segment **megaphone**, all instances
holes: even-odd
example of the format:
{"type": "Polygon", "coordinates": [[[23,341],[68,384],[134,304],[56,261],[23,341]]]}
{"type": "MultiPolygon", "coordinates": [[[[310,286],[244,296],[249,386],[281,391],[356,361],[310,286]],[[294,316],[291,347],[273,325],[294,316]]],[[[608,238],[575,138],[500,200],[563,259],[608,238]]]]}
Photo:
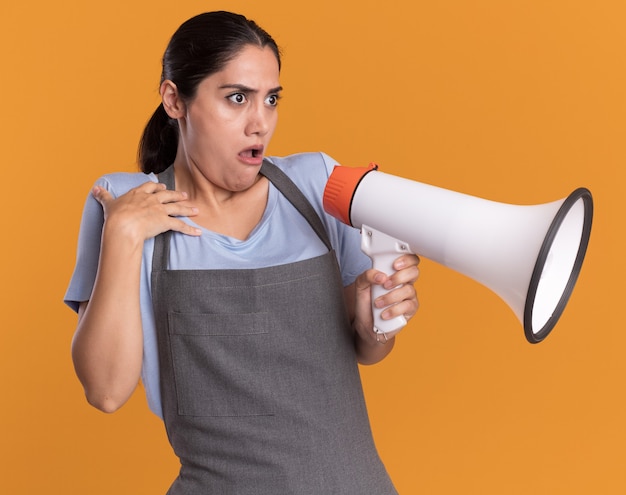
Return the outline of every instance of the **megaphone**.
{"type": "MultiPolygon", "coordinates": [[[[522,324],[526,338],[531,343],[541,342],[553,329],[567,304],[581,269],[589,241],[593,212],[592,196],[587,188],[578,188],[564,199],[544,204],[525,206],[499,203],[380,172],[376,164],[358,168],[335,166],[324,189],[323,205],[326,212],[349,225],[361,229],[361,249],[372,259],[373,267],[388,274],[393,272],[392,263],[402,253],[414,253],[446,266],[471,278],[489,288],[508,304],[522,324]]],[[[375,332],[387,334],[406,326],[406,319],[402,316],[389,320],[381,320],[381,309],[374,308],[375,332]]],[[[386,291],[379,286],[373,286],[373,299],[386,291]]]]}

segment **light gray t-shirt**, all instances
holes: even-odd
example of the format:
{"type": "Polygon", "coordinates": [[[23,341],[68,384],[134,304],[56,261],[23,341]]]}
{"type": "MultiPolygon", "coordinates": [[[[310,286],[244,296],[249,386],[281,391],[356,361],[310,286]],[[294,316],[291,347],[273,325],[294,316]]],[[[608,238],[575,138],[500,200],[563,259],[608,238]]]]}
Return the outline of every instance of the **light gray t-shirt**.
{"type": "MultiPolygon", "coordinates": [[[[170,269],[253,269],[296,262],[322,255],[328,250],[302,216],[276,188],[270,184],[267,206],[261,220],[246,240],[239,240],[204,229],[200,238],[173,232],[170,245],[170,269]]],[[[285,172],[309,200],[321,218],[337,256],[344,286],[351,284],[359,274],[371,267],[371,260],[360,250],[360,235],[358,230],[343,224],[324,212],[322,204],[323,193],[328,177],[337,163],[324,153],[304,153],[285,157],[268,157],[269,160],[285,172]]],[[[64,299],[72,309],[77,310],[79,302],[89,300],[97,271],[103,222],[103,209],[90,193],[84,207],[79,236],[75,269],[64,299]]],[[[156,335],[151,296],[151,270],[154,239],[145,241],[141,270],[140,297],[144,342],[142,377],[150,409],[162,417],[156,335]]],[[[158,182],[155,174],[131,173],[116,173],[103,176],[95,183],[109,190],[115,198],[148,181],[158,182]]],[[[183,218],[188,223],[196,226],[191,218],[183,218]]]]}

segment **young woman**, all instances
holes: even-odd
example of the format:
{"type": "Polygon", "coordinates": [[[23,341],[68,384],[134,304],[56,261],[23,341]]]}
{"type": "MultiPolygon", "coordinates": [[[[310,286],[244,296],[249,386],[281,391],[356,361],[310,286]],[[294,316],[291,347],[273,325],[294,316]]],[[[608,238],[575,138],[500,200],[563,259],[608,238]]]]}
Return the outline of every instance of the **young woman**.
{"type": "Polygon", "coordinates": [[[211,12],[190,19],[175,32],[164,55],[160,90],[162,102],[144,131],[138,156],[143,173],[106,175],[99,180],[85,203],[76,266],[65,300],[79,315],[72,351],[75,369],[91,405],[110,413],[122,406],[143,379],[151,409],[163,418],[171,444],[181,461],[181,471],[168,494],[307,494],[384,495],[396,492],[374,447],[356,363],[377,363],[390,352],[395,338],[379,343],[373,330],[370,290],[373,283],[393,289],[374,304],[386,308],[384,317],[413,316],[419,307],[413,285],[418,278],[417,256],[400,256],[390,277],[372,269],[369,259],[361,253],[359,233],[324,213],[321,202],[324,187],[335,162],[323,153],[308,153],[281,158],[264,156],[277,122],[277,106],[280,95],[280,53],[274,40],[254,22],[233,13],[211,12]]]}

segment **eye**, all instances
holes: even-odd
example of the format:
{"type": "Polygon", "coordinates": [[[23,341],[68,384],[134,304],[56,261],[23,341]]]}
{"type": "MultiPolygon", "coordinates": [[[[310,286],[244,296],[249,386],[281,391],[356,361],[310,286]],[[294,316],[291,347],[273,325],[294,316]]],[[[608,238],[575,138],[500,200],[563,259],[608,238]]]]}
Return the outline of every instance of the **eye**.
{"type": "Polygon", "coordinates": [[[235,93],[233,94],[228,96],[227,98],[232,102],[236,104],[241,105],[247,101],[246,95],[243,93],[235,93]]]}
{"type": "Polygon", "coordinates": [[[265,100],[265,103],[270,106],[277,106],[279,99],[280,101],[280,96],[277,94],[271,94],[273,95],[269,95],[265,100]]]}

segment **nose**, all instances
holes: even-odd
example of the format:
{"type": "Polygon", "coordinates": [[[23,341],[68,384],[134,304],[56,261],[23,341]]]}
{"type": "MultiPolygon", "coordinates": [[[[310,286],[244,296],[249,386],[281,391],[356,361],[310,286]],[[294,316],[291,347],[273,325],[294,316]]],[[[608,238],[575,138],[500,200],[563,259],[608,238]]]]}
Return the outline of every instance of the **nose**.
{"type": "Polygon", "coordinates": [[[246,135],[255,135],[264,136],[269,132],[272,126],[273,115],[273,111],[267,108],[264,104],[254,106],[251,110],[246,128],[246,135]]]}

